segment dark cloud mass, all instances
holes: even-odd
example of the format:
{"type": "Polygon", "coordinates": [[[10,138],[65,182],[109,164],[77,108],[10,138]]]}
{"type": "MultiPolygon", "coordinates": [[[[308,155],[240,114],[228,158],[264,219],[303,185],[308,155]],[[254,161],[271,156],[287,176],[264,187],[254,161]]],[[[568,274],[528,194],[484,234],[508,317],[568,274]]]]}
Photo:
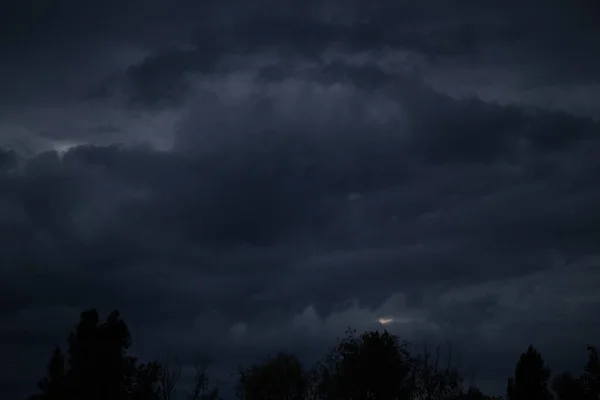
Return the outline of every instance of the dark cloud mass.
{"type": "Polygon", "coordinates": [[[484,389],[499,393],[519,354],[530,342],[537,343],[552,367],[562,371],[581,364],[585,343],[598,341],[599,334],[600,150],[600,38],[598,5],[591,1],[504,1],[500,2],[308,1],[251,2],[63,1],[8,1],[0,15],[0,86],[0,128],[0,398],[13,399],[31,391],[54,344],[61,341],[83,307],[119,308],[132,327],[137,354],[160,357],[168,350],[214,358],[214,372],[226,381],[236,365],[281,349],[296,351],[311,362],[349,326],[374,329],[382,316],[396,319],[389,329],[414,342],[451,340],[484,389]]]}

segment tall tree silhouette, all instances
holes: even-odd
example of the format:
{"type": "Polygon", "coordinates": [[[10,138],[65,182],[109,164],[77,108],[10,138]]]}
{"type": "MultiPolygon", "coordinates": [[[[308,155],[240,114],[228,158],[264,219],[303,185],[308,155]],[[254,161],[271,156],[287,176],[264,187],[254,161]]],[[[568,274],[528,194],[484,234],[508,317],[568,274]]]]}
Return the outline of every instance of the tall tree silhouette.
{"type": "Polygon", "coordinates": [[[238,381],[236,385],[236,394],[239,399],[244,400],[300,400],[305,399],[308,391],[309,381],[309,376],[298,359],[292,355],[281,353],[276,356],[267,360],[260,364],[256,364],[249,368],[240,368],[238,372],[238,381]]]}
{"type": "Polygon", "coordinates": [[[413,391],[413,385],[410,379],[411,363],[410,355],[406,343],[401,343],[397,337],[387,332],[368,332],[356,337],[353,331],[348,331],[347,337],[341,340],[325,359],[321,365],[317,367],[317,387],[318,397],[323,400],[360,399],[395,400],[408,399],[413,391]]]}
{"type": "Polygon", "coordinates": [[[93,309],[82,313],[79,323],[69,337],[70,391],[71,395],[75,398],[94,400],[111,399],[118,400],[127,398],[127,382],[133,382],[135,370],[131,364],[135,361],[124,354],[131,344],[131,337],[127,326],[116,311],[112,312],[104,323],[99,324],[98,312],[93,309]]]}
{"type": "Polygon", "coordinates": [[[60,348],[55,349],[48,364],[46,376],[37,384],[42,394],[32,396],[31,399],[46,400],[153,400],[157,399],[157,387],[160,367],[157,363],[139,364],[135,358],[125,355],[131,344],[129,329],[117,311],[112,312],[104,323],[100,323],[97,310],[91,309],[83,312],[78,323],[68,337],[68,350],[65,356],[60,348]]]}
{"type": "Polygon", "coordinates": [[[596,400],[600,399],[600,358],[596,347],[589,345],[587,346],[588,356],[588,360],[583,373],[580,379],[583,387],[584,396],[585,400],[596,400]]]}
{"type": "Polygon", "coordinates": [[[534,347],[530,345],[525,353],[521,354],[520,358],[516,365],[514,377],[508,379],[507,390],[507,400],[544,400],[553,399],[548,388],[548,382],[550,375],[550,369],[546,367],[545,363],[540,353],[534,347]]]}

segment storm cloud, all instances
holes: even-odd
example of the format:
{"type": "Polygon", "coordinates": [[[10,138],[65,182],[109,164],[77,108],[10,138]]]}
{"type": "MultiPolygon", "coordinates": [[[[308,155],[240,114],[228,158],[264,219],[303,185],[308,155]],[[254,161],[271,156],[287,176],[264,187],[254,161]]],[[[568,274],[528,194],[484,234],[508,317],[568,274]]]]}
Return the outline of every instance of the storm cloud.
{"type": "Polygon", "coordinates": [[[580,366],[586,342],[598,341],[600,299],[597,294],[600,230],[600,127],[598,106],[600,59],[595,51],[600,35],[591,18],[599,13],[592,2],[571,8],[555,0],[539,8],[536,1],[444,4],[437,2],[253,2],[175,2],[170,5],[130,0],[122,3],[57,1],[29,10],[24,2],[9,2],[10,12],[1,14],[2,48],[10,59],[0,67],[0,84],[10,89],[0,94],[0,277],[0,392],[5,399],[30,393],[54,344],[61,342],[83,308],[119,309],[132,328],[135,352],[146,357],[161,357],[170,351],[210,358],[216,375],[227,382],[236,365],[281,350],[294,351],[313,362],[349,325],[360,330],[379,327],[378,318],[394,318],[388,329],[415,343],[452,341],[466,370],[477,370],[477,383],[492,392],[499,392],[519,353],[530,343],[538,345],[550,364],[558,370],[580,366]]]}

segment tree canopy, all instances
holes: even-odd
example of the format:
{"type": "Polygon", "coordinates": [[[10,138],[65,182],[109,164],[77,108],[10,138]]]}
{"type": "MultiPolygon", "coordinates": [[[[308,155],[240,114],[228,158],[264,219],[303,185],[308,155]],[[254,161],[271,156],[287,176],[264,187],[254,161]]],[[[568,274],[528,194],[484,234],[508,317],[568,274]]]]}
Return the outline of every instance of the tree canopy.
{"type": "Polygon", "coordinates": [[[553,399],[548,388],[548,383],[551,372],[547,367],[540,353],[534,347],[530,345],[525,353],[521,354],[520,358],[515,367],[514,377],[509,378],[507,386],[507,396],[508,400],[544,400],[553,399]]]}
{"type": "MultiPolygon", "coordinates": [[[[294,354],[280,353],[248,367],[238,367],[235,394],[239,400],[490,400],[499,398],[488,396],[474,386],[466,387],[458,368],[452,364],[452,355],[450,347],[443,363],[439,347],[433,354],[425,347],[420,353],[409,343],[386,331],[371,331],[358,334],[351,329],[317,364],[307,369],[294,354]]],[[[132,343],[128,327],[117,311],[110,313],[102,323],[96,309],[83,311],[78,322],[68,336],[66,352],[58,346],[54,349],[47,364],[46,374],[38,383],[38,393],[30,396],[28,400],[221,400],[219,389],[210,384],[206,364],[194,363],[195,374],[186,391],[180,384],[182,365],[169,357],[163,362],[154,361],[142,362],[127,353],[132,343]]],[[[538,350],[531,346],[519,357],[512,377],[507,380],[506,400],[600,400],[600,361],[597,349],[589,344],[587,348],[588,359],[581,375],[577,377],[565,372],[557,375],[550,381],[551,371],[538,350]]]]}

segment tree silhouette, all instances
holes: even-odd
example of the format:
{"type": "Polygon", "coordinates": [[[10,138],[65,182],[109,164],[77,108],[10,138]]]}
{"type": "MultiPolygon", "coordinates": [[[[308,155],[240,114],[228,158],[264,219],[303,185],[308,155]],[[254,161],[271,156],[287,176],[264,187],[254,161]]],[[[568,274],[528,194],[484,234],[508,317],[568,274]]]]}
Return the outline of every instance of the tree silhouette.
{"type": "Polygon", "coordinates": [[[246,369],[240,368],[238,372],[238,381],[236,385],[236,394],[239,399],[248,400],[301,400],[306,398],[308,392],[309,376],[298,359],[292,355],[281,353],[276,356],[267,360],[260,364],[256,364],[246,369]]]}
{"type": "Polygon", "coordinates": [[[525,353],[521,354],[520,358],[516,365],[514,377],[508,379],[507,392],[507,396],[508,400],[544,400],[553,399],[548,389],[548,382],[550,375],[550,369],[546,367],[545,363],[540,353],[534,347],[530,345],[525,353]]]}
{"type": "MultiPolygon", "coordinates": [[[[458,370],[452,364],[452,355],[450,346],[449,345],[446,366],[440,367],[440,347],[437,348],[435,357],[432,356],[426,346],[422,354],[417,356],[412,359],[411,375],[413,380],[413,399],[418,400],[454,399],[463,396],[463,380],[458,370]]],[[[476,396],[477,391],[474,387],[470,392],[472,396],[476,396]]]]}
{"type": "Polygon", "coordinates": [[[593,346],[589,345],[587,346],[588,356],[588,360],[583,373],[580,379],[585,400],[596,400],[600,399],[600,360],[597,349],[593,346]]]}
{"type": "Polygon", "coordinates": [[[160,391],[162,400],[172,400],[174,397],[175,389],[179,382],[181,375],[182,368],[177,360],[172,360],[171,356],[167,354],[167,357],[163,363],[159,379],[160,379],[160,391]]]}
{"type": "Polygon", "coordinates": [[[177,396],[177,386],[179,386],[182,372],[182,365],[176,358],[172,358],[169,354],[164,362],[161,369],[159,378],[160,382],[160,388],[161,400],[185,399],[186,400],[219,400],[219,391],[217,387],[211,387],[207,372],[207,363],[195,359],[194,366],[194,374],[190,391],[184,392],[183,396],[177,396]]]}
{"type": "Polygon", "coordinates": [[[47,365],[47,375],[38,382],[38,388],[42,391],[42,395],[35,395],[30,397],[31,400],[37,399],[44,400],[63,400],[66,396],[66,359],[60,347],[56,347],[53,352],[50,360],[47,365]]]}
{"type": "Polygon", "coordinates": [[[570,373],[566,372],[557,376],[553,379],[552,388],[555,394],[556,400],[561,400],[584,399],[585,397],[582,385],[580,379],[573,377],[570,373]]]}
{"type": "Polygon", "coordinates": [[[346,336],[328,355],[322,364],[317,367],[317,392],[319,398],[325,400],[357,399],[365,400],[369,399],[386,400],[408,399],[413,390],[413,385],[410,379],[411,365],[410,355],[406,343],[400,343],[397,337],[387,332],[368,332],[356,337],[354,331],[348,331],[346,336]]]}
{"type": "Polygon", "coordinates": [[[135,379],[135,359],[126,356],[126,352],[131,344],[130,333],[126,324],[120,317],[117,311],[112,312],[104,323],[99,324],[98,312],[94,309],[83,312],[79,323],[69,337],[69,389],[70,395],[77,399],[99,400],[104,399],[126,399],[131,390],[130,385],[135,379]]]}
{"type": "MultiPolygon", "coordinates": [[[[452,354],[449,350],[445,364],[441,365],[440,348],[432,355],[426,347],[421,354],[411,353],[412,347],[386,331],[370,331],[357,336],[355,331],[350,330],[324,358],[308,372],[295,355],[281,353],[249,368],[239,368],[235,391],[239,400],[481,400],[502,399],[486,396],[475,386],[463,391],[463,380],[457,368],[452,365],[452,354]]],[[[28,400],[176,400],[219,400],[219,391],[209,385],[206,363],[194,362],[195,371],[192,384],[188,391],[176,391],[182,372],[182,365],[168,357],[163,364],[154,361],[142,363],[127,353],[132,341],[129,330],[117,311],[111,312],[102,324],[96,309],[83,311],[78,322],[69,335],[67,352],[56,346],[47,364],[45,376],[38,382],[39,393],[29,397],[28,400]]],[[[507,386],[507,400],[549,400],[553,398],[548,388],[550,372],[541,355],[532,345],[521,355],[507,386]]],[[[596,348],[588,344],[587,348],[588,358],[583,373],[578,378],[564,372],[553,379],[552,387],[556,400],[600,400],[600,357],[596,348]]]]}
{"type": "Polygon", "coordinates": [[[569,400],[573,399],[580,400],[600,400],[600,362],[597,349],[593,346],[589,345],[587,347],[588,359],[583,372],[579,378],[573,377],[570,373],[566,372],[556,376],[553,380],[553,389],[557,400],[569,400]]]}
{"type": "Polygon", "coordinates": [[[210,381],[207,372],[207,363],[202,363],[196,360],[194,364],[194,370],[193,386],[187,396],[187,400],[219,400],[219,391],[217,387],[210,387],[210,381]]]}
{"type": "Polygon", "coordinates": [[[488,400],[490,396],[487,396],[483,393],[477,388],[473,387],[470,387],[467,392],[453,397],[451,397],[455,395],[453,395],[447,398],[455,398],[458,400],[488,400]]]}
{"type": "Polygon", "coordinates": [[[162,367],[157,361],[152,361],[152,362],[135,365],[135,363],[130,363],[130,367],[134,367],[131,373],[130,371],[126,376],[133,376],[133,380],[130,384],[129,397],[132,400],[162,400],[158,388],[158,384],[162,371],[162,367]]]}
{"type": "Polygon", "coordinates": [[[66,356],[59,347],[55,349],[48,364],[46,376],[37,384],[42,393],[29,398],[39,400],[108,400],[151,400],[158,399],[157,385],[161,367],[158,363],[139,364],[136,358],[125,355],[132,342],[127,325],[120,317],[117,311],[112,312],[104,323],[100,323],[97,310],[91,309],[83,312],[78,323],[68,337],[68,350],[66,356]]]}

